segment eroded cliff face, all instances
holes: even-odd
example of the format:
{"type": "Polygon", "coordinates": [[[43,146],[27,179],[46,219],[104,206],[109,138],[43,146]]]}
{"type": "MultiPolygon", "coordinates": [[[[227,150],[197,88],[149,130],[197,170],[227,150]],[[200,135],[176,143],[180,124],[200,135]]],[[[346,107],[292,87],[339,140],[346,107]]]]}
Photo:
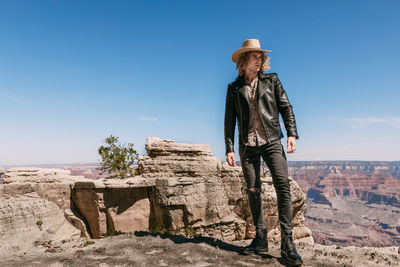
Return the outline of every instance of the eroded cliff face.
{"type": "Polygon", "coordinates": [[[71,177],[66,173],[61,170],[30,168],[16,168],[8,171],[4,181],[5,185],[0,185],[0,244],[1,250],[12,252],[26,249],[32,247],[37,240],[52,240],[56,242],[64,242],[70,240],[78,240],[80,236],[85,234],[85,229],[84,222],[75,216],[70,208],[71,185],[81,177],[71,177]]]}
{"type": "Polygon", "coordinates": [[[3,182],[4,174],[4,170],[0,165],[0,184],[4,183],[3,182]]]}
{"type": "MultiPolygon", "coordinates": [[[[199,234],[229,240],[254,237],[254,227],[252,223],[251,214],[245,189],[245,184],[240,167],[230,167],[212,155],[208,145],[192,145],[176,143],[171,140],[162,140],[158,138],[148,138],[146,144],[148,155],[140,158],[138,164],[141,177],[156,178],[155,201],[155,208],[163,211],[162,216],[155,216],[157,223],[175,231],[190,228],[199,234]]],[[[266,177],[262,182],[262,193],[265,217],[269,231],[268,236],[269,240],[280,240],[276,196],[271,177],[266,177]]],[[[293,208],[293,234],[295,239],[303,239],[307,242],[313,242],[310,230],[303,225],[306,202],[305,195],[294,181],[290,180],[293,208]]]]}
{"type": "MultiPolygon", "coordinates": [[[[171,140],[164,140],[157,138],[147,138],[146,147],[149,156],[141,156],[138,163],[140,175],[127,179],[92,180],[77,176],[71,176],[69,170],[30,168],[15,168],[8,171],[4,180],[5,184],[0,186],[0,197],[7,198],[8,207],[15,210],[14,214],[25,214],[28,210],[35,215],[24,224],[10,222],[10,216],[0,214],[0,231],[5,232],[17,232],[20,239],[26,238],[26,244],[33,243],[44,236],[31,235],[23,230],[27,227],[33,231],[32,225],[39,224],[44,227],[58,220],[57,227],[49,226],[52,235],[45,237],[51,240],[60,230],[65,235],[56,238],[60,241],[82,237],[99,238],[120,233],[155,230],[192,236],[201,235],[228,241],[254,237],[254,231],[244,181],[240,167],[230,167],[212,155],[208,145],[193,145],[177,143],[171,140]],[[41,207],[56,208],[58,212],[39,212],[40,201],[47,204],[41,207]],[[66,222],[74,231],[66,231],[62,230],[66,222]],[[58,214],[58,219],[45,215],[50,213],[58,214]],[[22,196],[25,204],[24,208],[17,204],[21,202],[22,196]]],[[[311,231],[303,225],[306,197],[294,180],[290,179],[293,207],[293,237],[304,242],[313,243],[311,231]]],[[[268,239],[276,241],[280,239],[276,197],[271,177],[267,177],[262,180],[262,194],[265,216],[269,232],[268,239]]]]}
{"type": "Polygon", "coordinates": [[[306,213],[306,225],[313,229],[313,237],[319,244],[333,244],[367,246],[387,246],[400,244],[400,162],[324,161],[316,162],[289,162],[289,172],[307,194],[309,207],[306,213]]]}
{"type": "Polygon", "coordinates": [[[87,226],[88,232],[92,238],[100,238],[120,232],[125,232],[144,231],[149,229],[149,222],[153,220],[149,195],[154,188],[155,184],[155,180],[149,180],[137,177],[124,180],[103,180],[105,181],[95,180],[77,181],[72,188],[71,199],[75,212],[83,218],[87,226]]]}

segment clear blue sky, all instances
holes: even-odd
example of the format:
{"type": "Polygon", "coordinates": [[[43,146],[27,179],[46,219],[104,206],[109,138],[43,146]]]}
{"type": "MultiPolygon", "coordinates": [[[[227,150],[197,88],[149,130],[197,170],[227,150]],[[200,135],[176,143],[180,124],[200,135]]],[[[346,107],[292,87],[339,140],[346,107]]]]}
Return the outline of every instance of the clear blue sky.
{"type": "Polygon", "coordinates": [[[235,66],[231,60],[231,54],[240,47],[244,39],[258,38],[263,48],[271,50],[271,71],[278,74],[294,108],[300,137],[296,154],[288,156],[288,160],[400,160],[400,112],[399,108],[400,34],[400,0],[369,1],[180,1],[2,1],[0,8],[0,165],[21,164],[94,162],[98,160],[97,149],[106,137],[112,134],[119,137],[122,143],[133,142],[140,154],[144,154],[145,137],[151,136],[172,139],[178,142],[208,144],[217,157],[224,161],[224,142],[223,123],[226,87],[236,76],[235,66]]]}

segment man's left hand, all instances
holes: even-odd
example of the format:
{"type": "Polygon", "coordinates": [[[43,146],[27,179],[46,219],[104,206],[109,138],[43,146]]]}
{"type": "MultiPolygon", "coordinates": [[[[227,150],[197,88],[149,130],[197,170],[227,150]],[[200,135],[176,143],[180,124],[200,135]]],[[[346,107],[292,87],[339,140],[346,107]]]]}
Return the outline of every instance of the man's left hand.
{"type": "Polygon", "coordinates": [[[294,136],[290,136],[289,138],[288,136],[287,143],[287,153],[294,153],[296,149],[296,138],[294,136]]]}

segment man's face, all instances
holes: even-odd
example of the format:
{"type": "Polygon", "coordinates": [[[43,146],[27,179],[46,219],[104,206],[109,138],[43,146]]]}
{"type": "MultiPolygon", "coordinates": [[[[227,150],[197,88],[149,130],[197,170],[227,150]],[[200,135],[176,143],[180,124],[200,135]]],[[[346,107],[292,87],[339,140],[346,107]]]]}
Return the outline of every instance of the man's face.
{"type": "Polygon", "coordinates": [[[250,52],[247,63],[245,68],[245,72],[257,72],[260,70],[262,61],[262,52],[250,52]]]}

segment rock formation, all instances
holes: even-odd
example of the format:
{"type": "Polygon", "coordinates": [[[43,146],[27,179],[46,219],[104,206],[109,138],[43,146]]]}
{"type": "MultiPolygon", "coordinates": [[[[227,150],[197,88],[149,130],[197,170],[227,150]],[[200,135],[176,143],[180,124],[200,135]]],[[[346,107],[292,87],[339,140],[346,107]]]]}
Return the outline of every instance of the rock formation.
{"type": "Polygon", "coordinates": [[[149,222],[152,221],[151,206],[149,195],[154,189],[155,185],[155,179],[150,180],[138,177],[121,180],[111,179],[102,181],[98,180],[77,181],[72,189],[72,196],[71,194],[72,203],[77,213],[81,215],[86,223],[89,233],[92,238],[99,238],[121,232],[130,232],[149,229],[149,222]]]}
{"type": "Polygon", "coordinates": [[[4,174],[4,170],[0,165],[0,184],[4,183],[3,182],[4,174]]]}
{"type": "MultiPolygon", "coordinates": [[[[156,209],[163,210],[163,217],[156,217],[156,222],[174,230],[192,228],[199,234],[228,240],[239,239],[246,237],[254,237],[254,227],[251,223],[250,211],[245,190],[245,184],[240,167],[230,167],[212,155],[208,145],[196,145],[180,144],[170,140],[162,140],[158,138],[147,138],[146,149],[149,156],[140,157],[138,165],[141,177],[163,177],[155,179],[159,182],[156,186],[156,209]]],[[[262,194],[266,221],[269,231],[268,238],[275,241],[280,239],[276,197],[271,176],[262,180],[262,194]]],[[[304,240],[308,242],[313,242],[310,230],[303,225],[305,207],[305,195],[293,180],[290,180],[293,206],[293,234],[295,238],[304,240]]]]}
{"type": "MultiPolygon", "coordinates": [[[[4,185],[0,185],[0,197],[8,200],[1,203],[7,206],[9,214],[28,214],[23,216],[30,218],[25,225],[18,221],[12,222],[7,214],[0,218],[0,232],[19,233],[19,238],[23,239],[30,235],[25,244],[31,244],[39,239],[75,239],[80,236],[99,238],[124,232],[145,231],[160,231],[194,236],[201,235],[229,241],[253,237],[254,231],[250,215],[244,181],[240,167],[230,167],[212,155],[208,145],[192,145],[176,143],[171,140],[164,140],[157,138],[148,138],[146,144],[147,156],[140,157],[138,164],[140,175],[122,180],[118,179],[96,180],[71,175],[69,170],[33,168],[15,168],[8,171],[4,180],[4,185]],[[32,235],[23,229],[41,230],[46,230],[49,235],[32,235]],[[69,223],[69,229],[65,228],[65,222],[69,223]],[[63,233],[62,238],[57,233],[63,233]]],[[[304,242],[313,243],[311,231],[303,225],[306,202],[305,195],[294,181],[290,179],[293,207],[293,237],[304,242]]],[[[276,197],[271,177],[265,177],[262,181],[262,195],[267,225],[269,230],[268,239],[275,241],[280,239],[276,197]]]]}
{"type": "Polygon", "coordinates": [[[8,171],[4,180],[5,184],[0,186],[0,247],[9,251],[16,251],[31,247],[35,241],[42,240],[64,241],[73,239],[77,240],[85,230],[84,223],[74,216],[70,208],[70,196],[71,190],[70,185],[74,184],[74,180],[68,181],[69,175],[61,170],[49,170],[34,168],[15,168],[8,171]]]}

